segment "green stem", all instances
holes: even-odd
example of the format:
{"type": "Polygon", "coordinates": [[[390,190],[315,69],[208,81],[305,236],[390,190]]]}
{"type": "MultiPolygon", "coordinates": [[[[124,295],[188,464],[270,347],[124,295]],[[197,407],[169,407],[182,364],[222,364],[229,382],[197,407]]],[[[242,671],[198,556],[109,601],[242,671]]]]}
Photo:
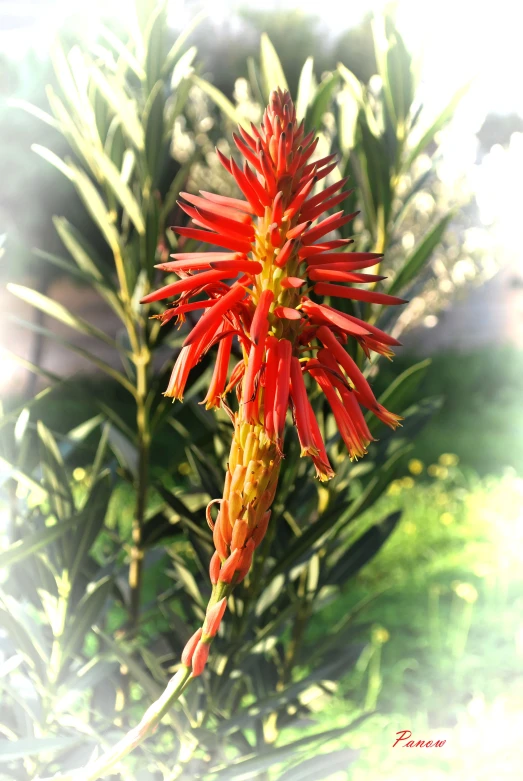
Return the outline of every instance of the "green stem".
{"type": "Polygon", "coordinates": [[[146,346],[135,355],[137,398],[137,406],[136,415],[138,446],[138,467],[136,493],[136,506],[132,529],[132,542],[129,572],[130,602],[130,621],[131,629],[135,630],[139,622],[140,604],[143,576],[143,530],[145,518],[147,499],[150,447],[150,425],[147,402],[148,386],[148,368],[150,360],[150,354],[146,346]]]}
{"type": "MultiPolygon", "coordinates": [[[[94,781],[107,775],[112,768],[148,738],[156,729],[160,722],[193,679],[192,673],[189,667],[182,666],[180,670],[172,677],[164,691],[160,696],[147,710],[138,725],[129,731],[120,741],[87,767],[62,776],[56,776],[52,779],[35,779],[35,781],[94,781]]],[[[229,597],[234,587],[230,584],[218,583],[214,588],[207,608],[210,608],[224,597],[229,597]]]]}

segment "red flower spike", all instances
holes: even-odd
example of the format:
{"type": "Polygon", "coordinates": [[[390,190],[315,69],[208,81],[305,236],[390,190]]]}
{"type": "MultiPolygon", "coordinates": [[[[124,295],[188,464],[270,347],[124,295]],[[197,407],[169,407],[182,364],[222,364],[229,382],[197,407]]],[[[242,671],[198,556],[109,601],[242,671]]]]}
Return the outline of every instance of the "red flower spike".
{"type": "MultiPolygon", "coordinates": [[[[305,135],[303,122],[297,124],[295,110],[288,92],[273,91],[260,128],[252,125],[252,133],[241,127],[233,139],[241,159],[229,159],[217,150],[218,158],[242,192],[239,198],[219,195],[202,190],[198,195],[182,192],[180,206],[193,222],[178,229],[180,236],[212,245],[212,252],[176,253],[172,261],[158,265],[161,270],[177,273],[179,280],[145,296],[144,304],[174,296],[171,307],[158,317],[163,324],[173,320],[183,324],[187,312],[203,310],[177,358],[166,395],[181,399],[191,369],[216,345],[217,352],[209,388],[204,400],[207,407],[221,406],[223,397],[235,388],[240,402],[240,413],[230,412],[240,425],[262,426],[261,442],[275,443],[280,458],[287,410],[291,404],[303,454],[312,457],[320,481],[333,475],[302,374],[309,371],[331,404],[340,432],[353,458],[362,456],[372,438],[360,407],[366,407],[389,427],[398,426],[400,418],[379,405],[360,368],[346,350],[346,342],[355,339],[368,356],[372,351],[390,357],[398,341],[375,326],[302,294],[312,287],[316,295],[346,298],[382,305],[399,304],[403,300],[361,285],[380,283],[384,277],[371,269],[379,264],[382,254],[346,251],[353,240],[328,236],[350,222],[356,214],[330,213],[352,193],[345,190],[347,178],[330,184],[318,193],[313,191],[338,166],[335,153],[314,161],[318,142],[313,131],[305,135]],[[242,354],[229,375],[229,364],[237,337],[242,354]]],[[[249,503],[254,496],[265,519],[277,484],[257,475],[255,467],[236,466],[231,472],[213,533],[218,552],[212,559],[210,573],[213,583],[238,581],[248,570],[254,547],[261,541],[268,518],[259,522],[249,503]]]]}

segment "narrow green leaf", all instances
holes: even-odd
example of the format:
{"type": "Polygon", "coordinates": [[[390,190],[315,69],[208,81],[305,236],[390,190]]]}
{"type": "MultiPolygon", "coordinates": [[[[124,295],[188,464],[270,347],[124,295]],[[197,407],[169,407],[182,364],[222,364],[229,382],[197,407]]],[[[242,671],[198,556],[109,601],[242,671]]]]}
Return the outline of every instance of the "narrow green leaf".
{"type": "Polygon", "coordinates": [[[113,290],[102,277],[94,277],[90,273],[72,265],[71,261],[41,250],[35,249],[34,253],[37,257],[50,263],[65,271],[73,277],[77,279],[82,283],[87,284],[98,292],[98,293],[121,319],[125,316],[121,304],[113,290]]]}
{"type": "Polygon", "coordinates": [[[197,85],[201,90],[207,94],[223,113],[227,117],[236,124],[246,124],[246,120],[239,115],[231,101],[216,87],[195,74],[191,75],[191,81],[197,85]]]}
{"type": "Polygon", "coordinates": [[[2,740],[0,743],[0,763],[5,763],[44,753],[60,751],[68,751],[79,744],[90,740],[84,735],[74,737],[31,738],[14,741],[2,740]]]}
{"type": "Polygon", "coordinates": [[[211,769],[210,774],[218,781],[228,781],[233,778],[242,777],[246,779],[271,767],[275,764],[291,757],[296,757],[298,751],[317,741],[325,742],[340,737],[345,734],[352,728],[350,724],[344,727],[327,730],[323,732],[309,735],[301,739],[285,745],[267,749],[261,754],[256,754],[249,757],[231,761],[225,768],[211,769]]]}
{"type": "Polygon", "coordinates": [[[60,337],[48,329],[42,327],[35,323],[28,322],[16,317],[11,317],[10,319],[22,326],[37,333],[40,333],[85,358],[114,379],[120,384],[134,397],[136,396],[136,389],[125,376],[116,370],[110,365],[89,351],[67,340],[60,337]]]}
{"type": "Polygon", "coordinates": [[[143,129],[138,118],[135,101],[130,98],[118,83],[114,80],[109,81],[102,71],[94,65],[92,65],[90,75],[100,90],[114,114],[120,119],[124,133],[128,136],[137,149],[140,151],[144,149],[144,136],[143,129]]]}
{"type": "Polygon", "coordinates": [[[190,36],[201,22],[207,17],[209,12],[206,10],[202,10],[197,14],[180,34],[168,53],[165,58],[162,71],[163,78],[167,76],[183,49],[183,47],[190,36]]]}
{"type": "Polygon", "coordinates": [[[156,485],[156,489],[170,508],[179,516],[184,525],[204,541],[208,542],[210,536],[200,524],[201,518],[197,513],[191,511],[179,497],[161,485],[156,485]]]}
{"type": "Polygon", "coordinates": [[[261,81],[259,68],[253,56],[247,57],[247,69],[248,77],[254,100],[263,106],[264,100],[261,87],[261,81]]]}
{"type": "Polygon", "coordinates": [[[25,100],[16,98],[12,98],[7,101],[7,105],[11,107],[20,109],[32,115],[52,127],[56,129],[59,127],[59,123],[49,114],[41,109],[37,106],[25,100]]]}
{"type": "Polygon", "coordinates": [[[356,542],[343,552],[336,564],[331,569],[326,571],[323,581],[327,583],[333,583],[341,587],[358,572],[374,557],[395,529],[401,516],[401,511],[396,511],[369,528],[356,542]]]}
{"type": "Polygon", "coordinates": [[[45,675],[45,668],[49,661],[44,651],[37,643],[35,644],[31,625],[25,626],[27,622],[21,620],[20,608],[16,603],[5,601],[3,597],[0,597],[2,604],[0,608],[0,624],[7,632],[8,636],[16,647],[18,653],[22,654],[30,666],[41,675],[45,675]]]}
{"type": "Polygon", "coordinates": [[[115,426],[109,425],[108,430],[108,439],[112,449],[117,457],[122,467],[135,477],[137,477],[138,471],[138,466],[139,458],[138,451],[134,443],[131,441],[119,430],[115,426]]]}
{"type": "Polygon", "coordinates": [[[126,666],[134,680],[140,684],[144,690],[153,701],[159,698],[163,691],[163,686],[161,686],[144,670],[142,665],[137,662],[131,653],[129,653],[118,643],[95,627],[96,633],[112,651],[116,659],[122,664],[126,666]]]}
{"type": "Polygon", "coordinates": [[[159,174],[159,164],[162,159],[164,131],[165,87],[164,81],[157,81],[151,91],[144,111],[145,141],[145,148],[148,170],[154,185],[157,182],[159,174]]]}
{"type": "Polygon", "coordinates": [[[145,66],[147,86],[150,94],[161,76],[162,67],[166,54],[165,48],[166,44],[167,12],[167,4],[163,2],[153,5],[152,12],[149,17],[144,37],[146,44],[146,51],[145,66]]]}
{"type": "Polygon", "coordinates": [[[331,101],[333,93],[338,83],[339,79],[339,75],[335,72],[328,75],[320,84],[317,89],[306,116],[306,124],[307,128],[319,128],[322,124],[324,114],[328,111],[331,101]]]}
{"type": "Polygon", "coordinates": [[[52,165],[71,181],[74,181],[74,175],[71,169],[60,157],[50,150],[38,144],[32,144],[30,149],[40,156],[52,165]]]}
{"type": "MultiPolygon", "coordinates": [[[[397,411],[403,411],[408,404],[410,404],[417,389],[431,363],[431,359],[426,359],[413,365],[400,374],[387,388],[384,393],[380,395],[379,401],[382,405],[397,411]]],[[[371,422],[369,419],[369,426],[371,422]]]]}
{"type": "Polygon", "coordinates": [[[79,515],[77,532],[74,536],[73,544],[74,556],[70,569],[70,581],[75,584],[77,575],[83,566],[85,559],[98,535],[103,527],[112,488],[110,478],[107,474],[94,484],[87,501],[79,515]]]}
{"type": "Polygon", "coordinates": [[[321,754],[309,758],[283,773],[277,781],[320,781],[331,776],[338,771],[348,771],[350,767],[358,756],[359,752],[352,749],[345,748],[321,754]]]}
{"type": "Polygon", "coordinates": [[[65,218],[54,216],[53,223],[60,238],[79,268],[94,277],[100,280],[107,277],[105,273],[105,264],[94,249],[80,232],[65,218]]]}
{"type": "Polygon", "coordinates": [[[69,518],[74,511],[75,506],[63,460],[55,439],[49,430],[42,422],[37,421],[37,430],[40,442],[42,468],[44,485],[48,493],[54,514],[62,521],[69,518]]]}
{"type": "Polygon", "coordinates": [[[86,634],[97,620],[112,587],[111,577],[107,576],[98,581],[91,590],[86,593],[74,609],[74,615],[68,615],[61,645],[62,659],[65,661],[71,658],[82,644],[86,634]]]}
{"type": "Polygon", "coordinates": [[[145,79],[145,72],[141,65],[132,52],[111,30],[102,23],[98,23],[98,30],[101,37],[105,39],[121,59],[123,61],[132,69],[138,78],[142,81],[145,79]]]}
{"type": "Polygon", "coordinates": [[[70,312],[66,307],[50,298],[34,290],[10,282],[7,286],[7,290],[20,299],[43,312],[47,315],[53,318],[75,330],[86,335],[99,339],[115,349],[119,349],[118,345],[112,338],[108,337],[105,333],[86,321],[70,312]]]}
{"type": "Polygon", "coordinates": [[[262,84],[265,100],[267,103],[269,101],[270,93],[278,88],[288,91],[288,87],[281,63],[274,47],[267,34],[262,32],[260,44],[260,64],[262,84]]]}
{"type": "Polygon", "coordinates": [[[73,527],[79,520],[75,517],[57,523],[52,526],[43,528],[39,531],[28,535],[12,544],[0,553],[0,568],[6,568],[19,563],[61,537],[73,527]]]}
{"type": "Polygon", "coordinates": [[[97,151],[95,157],[104,178],[122,207],[127,213],[141,236],[145,231],[145,227],[141,209],[138,203],[130,189],[124,181],[120,172],[109,158],[101,152],[97,151]]]}
{"type": "Polygon", "coordinates": [[[454,212],[450,212],[441,219],[430,231],[406,261],[393,281],[387,292],[393,294],[400,291],[406,287],[409,283],[415,279],[436,248],[441,242],[446,229],[448,225],[455,215],[454,212]]]}
{"type": "Polygon", "coordinates": [[[405,457],[413,448],[414,444],[409,444],[404,447],[400,448],[381,466],[373,477],[369,481],[360,495],[340,517],[335,524],[336,528],[334,533],[339,533],[347,523],[357,517],[376,501],[387,487],[393,478],[399,467],[401,462],[405,457]]]}
{"type": "Polygon", "coordinates": [[[84,171],[72,165],[70,167],[73,172],[73,181],[84,204],[87,210],[100,230],[102,234],[113,251],[120,252],[120,238],[118,232],[103,200],[99,192],[90,178],[86,175],[84,171]]]}
{"type": "Polygon", "coordinates": [[[184,592],[200,607],[204,608],[204,601],[202,595],[192,574],[184,565],[182,561],[174,559],[172,561],[174,569],[170,571],[168,569],[167,574],[174,578],[183,588],[184,592]]]}
{"type": "Polygon", "coordinates": [[[174,67],[171,78],[171,89],[176,90],[184,79],[189,78],[194,71],[192,64],[197,53],[197,49],[194,45],[182,55],[174,67]]]}
{"type": "Polygon", "coordinates": [[[408,172],[416,158],[420,155],[433,140],[437,132],[441,130],[453,116],[459,104],[470,88],[470,81],[456,92],[446,107],[434,121],[408,155],[403,165],[403,170],[408,172]]]}
{"type": "Polygon", "coordinates": [[[300,121],[305,118],[306,113],[312,99],[314,91],[313,78],[313,69],[314,61],[311,55],[306,60],[304,65],[301,71],[298,86],[296,105],[296,112],[297,120],[300,121]]]}

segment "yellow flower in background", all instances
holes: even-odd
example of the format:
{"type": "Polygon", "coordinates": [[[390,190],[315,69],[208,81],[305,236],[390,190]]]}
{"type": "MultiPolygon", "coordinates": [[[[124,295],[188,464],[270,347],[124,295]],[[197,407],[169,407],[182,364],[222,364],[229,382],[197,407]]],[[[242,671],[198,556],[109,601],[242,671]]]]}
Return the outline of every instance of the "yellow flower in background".
{"type": "Polygon", "coordinates": [[[406,489],[410,489],[414,487],[415,483],[412,477],[407,476],[403,478],[402,478],[400,482],[401,486],[406,489]]]}
{"type": "Polygon", "coordinates": [[[440,520],[442,524],[446,526],[451,525],[454,521],[455,520],[453,515],[449,512],[445,512],[440,516],[440,520]]]}
{"type": "Polygon", "coordinates": [[[456,454],[450,453],[444,453],[440,455],[438,460],[440,465],[444,467],[453,467],[459,465],[459,458],[456,454]]]}
{"type": "Polygon", "coordinates": [[[478,597],[478,593],[476,589],[472,584],[464,582],[456,582],[452,584],[453,589],[458,597],[471,604],[475,602],[478,597]]]}
{"type": "Polygon", "coordinates": [[[418,475],[422,473],[424,468],[424,464],[421,460],[414,458],[409,461],[408,466],[409,471],[414,475],[418,475]]]}
{"type": "Polygon", "coordinates": [[[78,467],[73,470],[73,478],[74,480],[79,482],[85,479],[86,475],[86,471],[82,467],[78,467]]]}
{"type": "Polygon", "coordinates": [[[386,628],[378,626],[373,628],[372,633],[372,642],[375,644],[383,644],[387,642],[390,638],[390,634],[386,628]]]}
{"type": "Polygon", "coordinates": [[[401,482],[398,480],[393,480],[395,481],[391,482],[387,490],[387,493],[391,496],[398,496],[401,492],[401,487],[402,489],[401,482]]]}
{"type": "Polygon", "coordinates": [[[432,464],[427,468],[427,472],[429,476],[439,479],[445,479],[448,475],[448,468],[444,467],[439,464],[432,464]]]}

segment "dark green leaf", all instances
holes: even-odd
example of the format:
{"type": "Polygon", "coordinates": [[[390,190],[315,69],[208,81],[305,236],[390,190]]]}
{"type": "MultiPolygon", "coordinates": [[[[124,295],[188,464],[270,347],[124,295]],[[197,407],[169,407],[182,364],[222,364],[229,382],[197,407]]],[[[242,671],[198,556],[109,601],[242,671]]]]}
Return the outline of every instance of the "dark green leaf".
{"type": "Polygon", "coordinates": [[[159,174],[159,163],[162,158],[164,130],[165,86],[163,81],[157,81],[151,91],[144,112],[145,140],[145,147],[148,171],[155,187],[159,174]]]}
{"type": "Polygon", "coordinates": [[[75,607],[74,614],[68,616],[61,644],[62,658],[64,662],[74,655],[81,646],[87,633],[98,619],[112,587],[112,580],[107,576],[98,581],[91,590],[86,593],[75,607]]]}
{"type": "Polygon", "coordinates": [[[351,546],[340,556],[339,560],[331,570],[326,572],[325,582],[333,583],[341,587],[375,556],[395,528],[401,516],[401,511],[392,513],[369,529],[351,546]]]}
{"type": "Polygon", "coordinates": [[[69,481],[61,454],[54,438],[51,433],[42,422],[38,420],[37,427],[38,434],[40,441],[41,459],[44,485],[48,493],[53,513],[62,521],[70,518],[74,509],[74,503],[70,488],[69,481]]]}

